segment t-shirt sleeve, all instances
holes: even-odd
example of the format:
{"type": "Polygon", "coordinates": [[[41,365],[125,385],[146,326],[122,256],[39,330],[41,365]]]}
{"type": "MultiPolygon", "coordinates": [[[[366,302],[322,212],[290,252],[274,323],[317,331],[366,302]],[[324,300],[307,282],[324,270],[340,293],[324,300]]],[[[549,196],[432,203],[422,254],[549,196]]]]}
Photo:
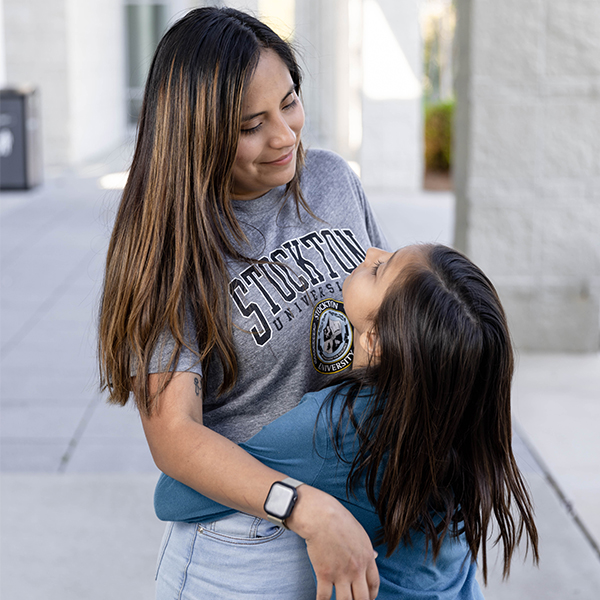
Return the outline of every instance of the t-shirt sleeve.
{"type": "Polygon", "coordinates": [[[148,373],[159,373],[169,371],[189,371],[197,374],[202,375],[202,370],[199,358],[197,354],[198,348],[197,342],[186,335],[185,342],[187,345],[182,346],[178,361],[170,368],[170,363],[175,344],[174,337],[168,329],[162,332],[151,356],[148,373]]]}
{"type": "MultiPolygon", "coordinates": [[[[149,364],[148,373],[160,373],[170,371],[187,371],[195,373],[202,376],[202,369],[198,355],[198,345],[191,315],[187,310],[184,325],[184,339],[185,345],[181,348],[179,359],[172,365],[170,364],[175,344],[174,338],[168,326],[162,331],[152,352],[149,364]]],[[[133,360],[131,372],[132,377],[137,374],[137,366],[133,360]]]]}

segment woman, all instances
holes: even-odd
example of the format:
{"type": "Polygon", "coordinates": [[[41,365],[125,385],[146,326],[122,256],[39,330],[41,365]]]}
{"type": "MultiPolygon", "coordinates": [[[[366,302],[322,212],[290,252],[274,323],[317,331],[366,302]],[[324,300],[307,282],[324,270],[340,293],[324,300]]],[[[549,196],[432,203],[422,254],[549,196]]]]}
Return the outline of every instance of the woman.
{"type": "MultiPolygon", "coordinates": [[[[99,328],[100,374],[113,402],[124,405],[133,393],[156,465],[167,475],[233,509],[264,518],[263,504],[272,484],[287,476],[258,462],[237,445],[297,404],[303,393],[321,386],[328,377],[349,367],[352,360],[352,330],[343,312],[342,281],[364,258],[366,248],[383,243],[357,178],[339,157],[324,151],[303,152],[300,135],[305,116],[299,99],[301,75],[290,48],[274,32],[254,18],[231,9],[204,8],[191,11],[165,34],[157,49],[148,77],[135,154],[109,246],[99,328]]],[[[338,600],[376,597],[378,580],[372,545],[363,528],[336,499],[309,486],[302,486],[287,525],[305,540],[317,580],[317,598],[329,598],[335,585],[338,600]]],[[[272,582],[264,583],[274,597],[280,597],[281,574],[274,573],[272,582]]]]}

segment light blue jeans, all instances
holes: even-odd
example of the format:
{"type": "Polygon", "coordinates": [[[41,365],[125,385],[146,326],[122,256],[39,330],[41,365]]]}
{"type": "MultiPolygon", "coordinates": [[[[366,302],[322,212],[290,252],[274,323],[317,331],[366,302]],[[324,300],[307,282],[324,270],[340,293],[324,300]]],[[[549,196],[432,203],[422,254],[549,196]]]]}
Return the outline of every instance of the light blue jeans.
{"type": "Polygon", "coordinates": [[[226,518],[208,523],[169,523],[166,528],[158,558],[156,577],[156,600],[271,600],[314,600],[316,596],[316,585],[304,540],[292,532],[259,518],[242,513],[234,513],[226,518]]]}

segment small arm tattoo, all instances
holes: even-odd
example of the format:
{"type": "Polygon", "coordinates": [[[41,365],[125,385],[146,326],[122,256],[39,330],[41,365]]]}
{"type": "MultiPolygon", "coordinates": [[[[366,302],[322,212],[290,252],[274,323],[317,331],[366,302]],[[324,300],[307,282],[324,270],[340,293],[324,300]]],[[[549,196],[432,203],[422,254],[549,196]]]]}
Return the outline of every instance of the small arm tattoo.
{"type": "Polygon", "coordinates": [[[195,391],[196,395],[199,396],[201,391],[199,378],[195,377],[194,379],[195,391]]]}

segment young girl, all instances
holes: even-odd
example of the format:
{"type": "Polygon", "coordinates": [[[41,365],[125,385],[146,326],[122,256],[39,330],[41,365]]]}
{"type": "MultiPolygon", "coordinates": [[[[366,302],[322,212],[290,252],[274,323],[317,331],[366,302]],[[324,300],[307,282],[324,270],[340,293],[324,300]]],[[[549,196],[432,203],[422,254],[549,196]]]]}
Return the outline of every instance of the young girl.
{"type": "MultiPolygon", "coordinates": [[[[456,251],[440,245],[409,246],[392,254],[371,247],[364,262],[345,280],[343,291],[346,312],[354,328],[355,359],[352,370],[333,386],[305,395],[299,406],[268,425],[241,447],[269,466],[298,479],[290,485],[299,493],[310,484],[338,498],[355,516],[375,543],[380,579],[379,599],[468,599],[483,598],[475,577],[475,560],[481,550],[483,577],[487,576],[486,543],[494,527],[504,547],[504,575],[508,575],[513,552],[524,534],[538,562],[538,540],[530,499],[511,450],[510,394],[514,360],[504,312],[491,282],[472,262],[456,251]]],[[[158,516],[164,520],[198,522],[194,540],[187,539],[188,560],[211,566],[207,556],[220,555],[221,568],[203,597],[215,598],[260,597],[261,574],[280,568],[282,578],[299,565],[308,565],[302,545],[282,556],[276,551],[282,537],[295,535],[277,526],[226,509],[165,476],[157,488],[155,502],[158,516]],[[233,533],[235,522],[256,533],[243,539],[233,533]]],[[[161,560],[169,560],[169,546],[180,544],[177,522],[172,525],[161,560]]],[[[309,587],[281,598],[315,597],[309,587]]]]}

